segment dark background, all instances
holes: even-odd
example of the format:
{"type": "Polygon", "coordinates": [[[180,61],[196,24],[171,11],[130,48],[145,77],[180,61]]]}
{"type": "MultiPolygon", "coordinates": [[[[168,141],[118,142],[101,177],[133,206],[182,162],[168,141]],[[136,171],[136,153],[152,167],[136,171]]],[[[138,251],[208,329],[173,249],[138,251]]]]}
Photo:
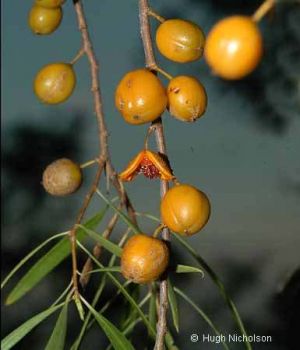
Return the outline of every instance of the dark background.
{"type": "MultiPolygon", "coordinates": [[[[263,62],[251,76],[239,82],[226,82],[212,76],[204,60],[185,65],[169,62],[157,53],[159,64],[172,75],[187,74],[195,75],[206,87],[209,99],[208,110],[204,117],[193,125],[181,123],[165,113],[164,120],[169,157],[177,176],[181,181],[193,184],[208,194],[212,205],[212,217],[205,229],[188,240],[219,274],[237,305],[249,334],[270,335],[274,338],[272,344],[253,344],[253,349],[292,350],[297,348],[300,278],[299,274],[300,178],[299,158],[300,144],[300,16],[299,3],[285,1],[259,25],[264,35],[265,51],[263,62]]],[[[88,66],[84,58],[75,67],[78,78],[77,90],[65,104],[58,106],[45,106],[38,101],[32,91],[32,80],[42,65],[55,61],[68,61],[75,55],[81,43],[71,0],[65,4],[63,24],[52,36],[34,36],[27,27],[27,17],[32,1],[7,0],[2,2],[3,15],[2,122],[2,276],[6,275],[16,263],[32,249],[47,238],[70,227],[91,180],[94,169],[86,169],[84,186],[76,195],[66,198],[52,198],[45,194],[40,184],[42,171],[47,164],[56,158],[69,157],[81,163],[96,156],[98,144],[95,119],[93,115],[88,66]]],[[[114,90],[121,77],[129,70],[143,66],[143,52],[139,36],[137,5],[135,0],[90,0],[84,2],[85,8],[97,55],[100,59],[100,78],[103,92],[105,113],[109,130],[112,159],[118,171],[141,149],[147,126],[134,127],[125,123],[114,107],[114,90]]],[[[198,23],[206,34],[219,18],[236,13],[251,15],[261,1],[223,0],[198,1],[189,0],[149,1],[161,15],[168,18],[186,18],[198,23]]],[[[71,265],[68,259],[23,299],[9,307],[2,306],[2,335],[6,335],[25,320],[49,306],[69,282],[71,265]]],[[[235,333],[233,321],[215,286],[206,278],[180,276],[175,281],[205,310],[225,333],[235,333]]],[[[159,214],[159,187],[158,183],[139,178],[126,186],[138,211],[159,214]]],[[[181,301],[181,332],[174,338],[181,349],[219,349],[218,345],[204,345],[190,342],[190,334],[208,332],[205,323],[181,301]]],[[[51,333],[55,320],[55,316],[50,318],[15,347],[19,349],[42,349],[51,333]]],[[[89,334],[81,349],[104,349],[105,338],[96,326],[89,334]]],[[[77,314],[72,309],[69,319],[68,343],[73,341],[79,325],[77,314]]],[[[2,303],[18,278],[29,268],[30,262],[4,289],[2,303]]],[[[174,243],[174,250],[178,260],[187,263],[186,257],[174,243]]],[[[141,225],[147,233],[155,228],[151,222],[141,220],[141,225]]],[[[89,210],[91,214],[103,205],[97,198],[89,210]]],[[[136,345],[138,349],[146,347],[141,337],[136,345]]],[[[243,346],[236,343],[234,348],[239,349],[243,346]]],[[[115,235],[124,228],[119,226],[115,235]]],[[[120,312],[117,304],[114,313],[120,312]]],[[[153,30],[158,25],[153,21],[153,30]]],[[[103,300],[111,295],[107,292],[103,300]]]]}

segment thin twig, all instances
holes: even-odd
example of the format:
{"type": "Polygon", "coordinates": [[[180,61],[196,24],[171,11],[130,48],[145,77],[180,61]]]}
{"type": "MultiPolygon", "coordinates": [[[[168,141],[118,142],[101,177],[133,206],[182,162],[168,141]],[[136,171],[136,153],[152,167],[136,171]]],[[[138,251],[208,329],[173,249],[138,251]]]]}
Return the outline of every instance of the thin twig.
{"type": "MultiPolygon", "coordinates": [[[[91,91],[93,95],[94,105],[94,109],[97,121],[98,129],[98,134],[100,150],[98,158],[98,168],[92,185],[79,212],[75,223],[70,232],[70,236],[72,256],[72,271],[74,290],[74,299],[78,301],[80,300],[78,291],[77,268],[76,243],[76,227],[81,221],[92,198],[98,186],[104,167],[110,171],[110,174],[106,175],[110,178],[114,176],[110,175],[115,173],[114,169],[111,163],[108,145],[108,133],[105,121],[102,105],[102,100],[99,80],[98,76],[99,68],[88,29],[84,11],[81,0],[73,0],[75,12],[76,12],[78,25],[82,40],[82,48],[88,59],[90,67],[91,81],[91,91]]],[[[135,218],[135,213],[127,194],[124,189],[122,190],[117,176],[114,177],[118,180],[112,180],[119,193],[122,202],[125,203],[130,215],[135,218]]]]}
{"type": "MultiPolygon", "coordinates": [[[[140,30],[144,49],[146,66],[150,69],[157,70],[157,66],[153,51],[150,27],[148,15],[149,11],[148,0],[139,0],[139,8],[140,30]]],[[[154,350],[160,350],[164,349],[164,341],[167,330],[167,317],[168,301],[167,280],[165,279],[160,282],[160,288],[159,307],[157,329],[157,333],[154,350]]],[[[155,134],[157,146],[160,153],[166,155],[166,147],[162,121],[159,117],[155,122],[153,122],[151,127],[155,129],[155,134]]],[[[168,182],[161,179],[161,198],[165,195],[168,190],[168,182]]],[[[168,242],[170,238],[170,234],[168,228],[164,228],[162,232],[162,238],[168,242]]]]}
{"type": "Polygon", "coordinates": [[[252,20],[256,22],[258,22],[272,9],[275,5],[276,0],[265,0],[259,7],[252,16],[252,20]]]}

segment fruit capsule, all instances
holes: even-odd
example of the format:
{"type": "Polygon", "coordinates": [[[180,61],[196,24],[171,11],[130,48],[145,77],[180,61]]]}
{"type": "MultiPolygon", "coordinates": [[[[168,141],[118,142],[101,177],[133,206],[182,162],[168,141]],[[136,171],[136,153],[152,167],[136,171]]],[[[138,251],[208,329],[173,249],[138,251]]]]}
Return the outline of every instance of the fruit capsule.
{"type": "Polygon", "coordinates": [[[165,21],[161,24],[159,26],[156,33],[156,44],[161,54],[170,60],[181,63],[190,62],[202,58],[205,41],[205,37],[203,32],[199,26],[194,23],[185,20],[177,19],[171,19],[165,21]]]}
{"type": "Polygon", "coordinates": [[[231,16],[219,21],[212,29],[207,37],[205,49],[205,57],[207,62],[215,74],[225,79],[233,80],[240,79],[248,75],[256,68],[260,61],[263,53],[263,40],[259,29],[257,25],[250,17],[244,16],[231,16]]]}
{"type": "Polygon", "coordinates": [[[47,166],[43,173],[43,181],[42,183],[45,190],[50,194],[56,196],[63,196],[71,194],[75,192],[80,186],[82,182],[82,173],[80,167],[75,163],[71,160],[64,158],[56,160],[47,166]]]}
{"type": "Polygon", "coordinates": [[[121,259],[121,272],[125,278],[139,284],[149,283],[159,278],[166,269],[169,261],[169,250],[167,246],[163,241],[156,238],[150,237],[144,234],[138,234],[133,236],[128,240],[123,249],[121,259]]]}
{"type": "Polygon", "coordinates": [[[167,105],[167,97],[165,89],[159,79],[147,69],[139,69],[130,72],[125,75],[120,82],[116,90],[115,97],[115,105],[127,122],[131,124],[142,124],[151,122],[158,118],[164,111],[167,105]]]}
{"type": "Polygon", "coordinates": [[[38,5],[34,5],[29,13],[29,17],[28,22],[31,29],[35,34],[45,35],[50,34],[56,30],[60,24],[62,19],[62,15],[63,15],[61,7],[53,8],[46,8],[38,5]]]}
{"type": "Polygon", "coordinates": [[[71,64],[61,63],[55,63],[53,64],[49,64],[43,67],[38,73],[35,79],[34,84],[34,89],[35,93],[40,100],[45,103],[52,104],[56,104],[61,103],[68,99],[72,93],[75,87],[76,83],[76,78],[75,73],[71,64]]]}
{"type": "Polygon", "coordinates": [[[183,184],[178,184],[171,188],[162,199],[161,204],[161,215],[163,223],[170,228],[173,232],[187,236],[191,236],[199,231],[204,227],[208,220],[210,215],[210,204],[206,195],[201,191],[191,185],[183,184]]]}
{"type": "Polygon", "coordinates": [[[64,0],[35,0],[35,4],[46,8],[56,8],[62,5],[66,1],[64,0]]]}
{"type": "Polygon", "coordinates": [[[169,105],[168,106],[170,114],[176,118],[183,121],[192,122],[201,117],[204,113],[206,109],[207,103],[207,97],[206,92],[203,86],[196,78],[188,76],[179,76],[172,79],[169,84],[167,90],[168,100],[169,105]]]}

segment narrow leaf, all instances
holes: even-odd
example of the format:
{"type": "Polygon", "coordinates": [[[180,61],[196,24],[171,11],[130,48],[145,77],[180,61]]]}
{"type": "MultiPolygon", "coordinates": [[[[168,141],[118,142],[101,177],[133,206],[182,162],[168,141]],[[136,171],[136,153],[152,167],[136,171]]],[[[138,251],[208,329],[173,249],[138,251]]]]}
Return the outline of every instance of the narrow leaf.
{"type": "MultiPolygon", "coordinates": [[[[196,311],[205,321],[212,329],[216,334],[217,335],[221,335],[220,331],[217,328],[213,322],[202,309],[201,309],[181,290],[175,287],[174,290],[177,294],[181,296],[185,301],[193,307],[196,311]]],[[[228,346],[227,345],[222,339],[222,336],[221,338],[222,344],[225,349],[229,350],[228,346]]]]}
{"type": "Polygon", "coordinates": [[[82,300],[83,302],[91,312],[95,318],[97,322],[104,332],[110,341],[115,350],[134,350],[134,348],[127,338],[123,335],[121,331],[102,315],[98,313],[97,312],[83,297],[82,300]]]}
{"type": "Polygon", "coordinates": [[[87,234],[90,237],[100,244],[106,249],[113,254],[118,256],[119,257],[120,257],[122,253],[122,249],[116,244],[112,243],[112,242],[105,238],[101,235],[87,228],[82,225],[78,225],[78,227],[82,228],[87,234]]]}
{"type": "Polygon", "coordinates": [[[174,236],[179,242],[192,256],[199,264],[203,268],[204,268],[213,281],[219,289],[221,295],[227,304],[236,323],[241,333],[241,334],[245,335],[246,340],[245,340],[244,344],[247,350],[252,350],[252,346],[247,339],[247,334],[243,323],[236,307],[234,303],[228,293],[227,293],[223,284],[217,275],[214,271],[201,256],[199,256],[195,250],[182,238],[178,235],[174,233],[174,236]]]}
{"type": "Polygon", "coordinates": [[[63,350],[64,348],[66,335],[67,325],[67,323],[68,303],[65,303],[65,304],[62,309],[58,318],[56,324],[49,340],[46,346],[45,350],[63,350]]]}
{"type": "Polygon", "coordinates": [[[133,223],[132,222],[128,216],[126,215],[120,210],[107,198],[97,189],[96,192],[113,210],[117,213],[127,226],[131,228],[132,229],[134,233],[139,233],[141,232],[139,228],[133,223]]]}
{"type": "Polygon", "coordinates": [[[17,328],[4,338],[1,342],[1,350],[9,350],[31,331],[34,328],[53,313],[64,305],[66,303],[62,303],[62,304],[50,308],[36,315],[27,321],[17,328]]]}
{"type": "MultiPolygon", "coordinates": [[[[157,320],[156,309],[156,299],[157,295],[156,290],[157,289],[153,288],[152,287],[150,300],[149,305],[148,314],[149,322],[153,329],[155,329],[157,320]]],[[[148,332],[149,334],[149,331],[148,332]]]]}
{"type": "Polygon", "coordinates": [[[174,292],[173,286],[169,278],[168,279],[168,298],[170,305],[173,321],[174,326],[177,332],[178,334],[179,332],[179,318],[178,305],[176,296],[174,292]]]}
{"type": "MultiPolygon", "coordinates": [[[[6,304],[8,305],[12,304],[18,300],[22,297],[34,287],[57,266],[70,254],[71,250],[69,239],[68,237],[64,237],[33,265],[29,270],[19,281],[12,291],[11,291],[6,300],[6,304]]],[[[85,227],[89,228],[93,228],[97,226],[100,222],[104,216],[107,210],[107,206],[106,208],[86,222],[85,227]]],[[[86,232],[82,229],[78,229],[76,236],[79,241],[86,237],[86,232]]]]}
{"type": "Polygon", "coordinates": [[[204,271],[199,268],[193,266],[183,265],[178,264],[176,268],[176,273],[200,273],[204,278],[204,271]]]}

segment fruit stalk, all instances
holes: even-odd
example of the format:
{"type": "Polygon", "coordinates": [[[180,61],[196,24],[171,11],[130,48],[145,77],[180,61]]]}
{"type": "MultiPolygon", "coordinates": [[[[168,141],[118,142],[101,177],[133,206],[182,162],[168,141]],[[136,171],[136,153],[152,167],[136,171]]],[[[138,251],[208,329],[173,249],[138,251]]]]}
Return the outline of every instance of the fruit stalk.
{"type": "MultiPolygon", "coordinates": [[[[153,51],[149,19],[148,15],[149,13],[149,6],[147,0],[139,0],[139,8],[140,30],[143,45],[145,54],[145,59],[146,67],[154,70],[157,66],[153,51]]],[[[164,341],[167,330],[167,320],[166,318],[168,306],[168,301],[167,280],[165,279],[160,282],[160,288],[159,307],[156,340],[154,350],[160,350],[164,349],[164,341]]],[[[151,124],[151,128],[154,128],[157,147],[159,152],[166,155],[166,145],[162,122],[161,118],[159,118],[151,124]]],[[[164,180],[161,180],[161,198],[165,195],[168,190],[168,182],[164,180]]],[[[170,235],[168,228],[164,228],[162,232],[162,236],[164,240],[169,241],[170,235]]]]}
{"type": "Polygon", "coordinates": [[[252,17],[253,21],[258,22],[275,6],[275,0],[265,0],[259,7],[255,12],[252,17]]]}

